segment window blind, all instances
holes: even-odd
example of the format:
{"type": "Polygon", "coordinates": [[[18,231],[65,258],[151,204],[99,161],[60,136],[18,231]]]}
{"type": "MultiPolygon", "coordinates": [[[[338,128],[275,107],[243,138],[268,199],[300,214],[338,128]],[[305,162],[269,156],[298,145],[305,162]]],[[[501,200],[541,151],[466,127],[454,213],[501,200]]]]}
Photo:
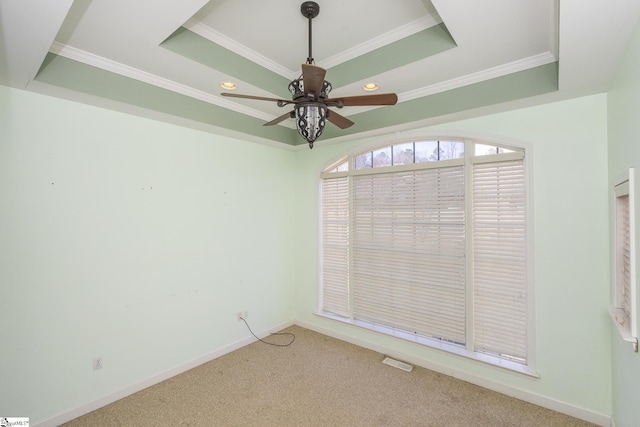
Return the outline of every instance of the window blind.
{"type": "Polygon", "coordinates": [[[485,351],[519,359],[526,360],[527,323],[526,250],[524,159],[511,161],[496,161],[473,164],[473,264],[474,286],[474,343],[476,351],[485,351]]]}
{"type": "Polygon", "coordinates": [[[346,175],[341,177],[322,180],[322,229],[321,234],[323,248],[321,264],[322,272],[322,304],[325,311],[343,316],[349,316],[349,294],[348,290],[349,282],[349,179],[346,175]]]}
{"type": "Polygon", "coordinates": [[[461,343],[465,342],[465,231],[464,166],[403,171],[371,175],[353,176],[352,239],[351,306],[353,318],[461,343]]]}
{"type": "Polygon", "coordinates": [[[614,195],[614,228],[615,232],[614,249],[614,274],[612,282],[613,286],[613,304],[609,308],[609,312],[619,333],[624,340],[632,343],[634,351],[638,352],[637,314],[636,299],[635,248],[634,201],[634,169],[630,168],[627,172],[616,178],[613,189],[614,195]]]}
{"type": "Polygon", "coordinates": [[[630,230],[629,207],[629,196],[628,195],[617,197],[616,200],[618,205],[616,210],[618,217],[618,247],[617,249],[619,254],[618,258],[619,266],[617,267],[620,273],[619,279],[621,283],[620,289],[621,295],[619,298],[620,302],[620,307],[624,312],[627,319],[630,319],[631,311],[631,286],[630,273],[631,269],[630,250],[630,230]]]}
{"type": "MultiPolygon", "coordinates": [[[[528,324],[530,305],[527,254],[527,192],[524,150],[492,146],[490,153],[479,150],[475,141],[465,141],[465,157],[407,164],[405,157],[400,164],[380,165],[370,161],[369,166],[352,169],[363,154],[359,152],[347,158],[350,167],[340,170],[331,165],[322,174],[322,245],[321,314],[359,326],[518,370],[533,366],[536,360],[529,358],[532,325],[528,324]]],[[[397,147],[393,146],[375,150],[382,153],[397,147]]]]}

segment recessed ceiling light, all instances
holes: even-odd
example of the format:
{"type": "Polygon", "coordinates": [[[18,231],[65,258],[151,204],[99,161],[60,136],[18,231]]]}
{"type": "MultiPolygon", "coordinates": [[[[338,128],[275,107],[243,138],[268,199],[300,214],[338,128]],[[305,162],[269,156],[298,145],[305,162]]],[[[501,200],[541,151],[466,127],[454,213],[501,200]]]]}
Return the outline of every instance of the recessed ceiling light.
{"type": "Polygon", "coordinates": [[[378,89],[379,88],[378,84],[374,83],[368,83],[364,85],[363,88],[366,91],[374,91],[378,89]]]}
{"type": "Polygon", "coordinates": [[[224,89],[229,90],[235,90],[237,87],[235,83],[231,82],[223,82],[219,85],[224,89]]]}

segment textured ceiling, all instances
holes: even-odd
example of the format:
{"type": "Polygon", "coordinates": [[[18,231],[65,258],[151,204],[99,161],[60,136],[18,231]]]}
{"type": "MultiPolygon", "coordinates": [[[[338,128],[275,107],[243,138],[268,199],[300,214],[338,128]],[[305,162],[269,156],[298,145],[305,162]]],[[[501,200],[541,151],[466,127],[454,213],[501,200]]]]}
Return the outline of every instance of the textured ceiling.
{"type": "MultiPolygon", "coordinates": [[[[0,84],[25,89],[255,141],[289,147],[307,144],[295,131],[293,119],[268,128],[261,125],[287,112],[270,102],[220,97],[222,81],[233,81],[238,85],[237,93],[288,99],[287,83],[298,76],[308,54],[308,21],[300,12],[301,0],[136,0],[60,0],[55,2],[23,1],[0,1],[0,84]]],[[[342,131],[329,123],[318,143],[406,129],[430,123],[604,91],[640,14],[640,4],[630,0],[385,0],[318,0],[320,15],[313,20],[313,56],[317,65],[327,69],[326,79],[333,84],[332,96],[363,95],[362,84],[373,81],[380,85],[379,92],[396,92],[400,101],[394,107],[343,107],[339,112],[357,124],[342,131]]]]}

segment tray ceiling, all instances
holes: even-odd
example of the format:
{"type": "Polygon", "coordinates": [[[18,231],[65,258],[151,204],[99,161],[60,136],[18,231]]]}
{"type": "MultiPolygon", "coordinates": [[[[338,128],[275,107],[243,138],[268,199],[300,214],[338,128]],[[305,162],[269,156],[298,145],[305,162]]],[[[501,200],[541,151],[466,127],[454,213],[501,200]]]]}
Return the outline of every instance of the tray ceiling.
{"type": "MultiPolygon", "coordinates": [[[[301,0],[160,0],[62,0],[55,2],[22,1],[0,3],[1,49],[0,84],[17,87],[223,134],[289,147],[306,146],[306,142],[296,134],[293,120],[285,120],[281,125],[266,127],[261,124],[287,112],[270,102],[221,97],[220,82],[231,81],[237,85],[236,93],[288,99],[287,83],[298,76],[308,54],[308,22],[300,13],[301,0]]],[[[343,131],[329,124],[317,143],[412,128],[430,123],[605,90],[638,17],[638,3],[570,0],[484,0],[383,0],[376,2],[360,0],[318,0],[320,15],[313,20],[313,55],[316,64],[327,69],[326,79],[333,84],[332,96],[364,95],[363,84],[375,81],[380,87],[379,92],[397,92],[400,101],[393,107],[345,107],[339,111],[357,124],[343,131]]]]}

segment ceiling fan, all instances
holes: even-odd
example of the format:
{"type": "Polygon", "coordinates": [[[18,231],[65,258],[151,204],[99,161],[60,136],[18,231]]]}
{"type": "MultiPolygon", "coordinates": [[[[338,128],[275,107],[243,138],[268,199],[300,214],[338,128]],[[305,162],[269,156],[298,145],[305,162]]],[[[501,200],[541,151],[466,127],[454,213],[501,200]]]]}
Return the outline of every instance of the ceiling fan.
{"type": "Polygon", "coordinates": [[[275,101],[279,107],[293,104],[293,109],[271,121],[264,124],[265,127],[277,124],[288,118],[295,118],[298,132],[309,144],[309,148],[313,148],[313,143],[322,133],[327,120],[342,129],[352,126],[354,122],[327,107],[343,108],[345,106],[372,106],[395,105],[397,101],[397,95],[392,93],[330,98],[329,93],[333,87],[325,79],[326,70],[314,64],[314,59],[312,55],[312,20],[319,15],[319,5],[312,1],[306,1],[301,4],[301,14],[308,19],[308,31],[309,53],[306,64],[302,64],[302,76],[291,82],[288,87],[292,96],[291,100],[230,93],[222,93],[221,96],[267,101],[275,101]]]}

